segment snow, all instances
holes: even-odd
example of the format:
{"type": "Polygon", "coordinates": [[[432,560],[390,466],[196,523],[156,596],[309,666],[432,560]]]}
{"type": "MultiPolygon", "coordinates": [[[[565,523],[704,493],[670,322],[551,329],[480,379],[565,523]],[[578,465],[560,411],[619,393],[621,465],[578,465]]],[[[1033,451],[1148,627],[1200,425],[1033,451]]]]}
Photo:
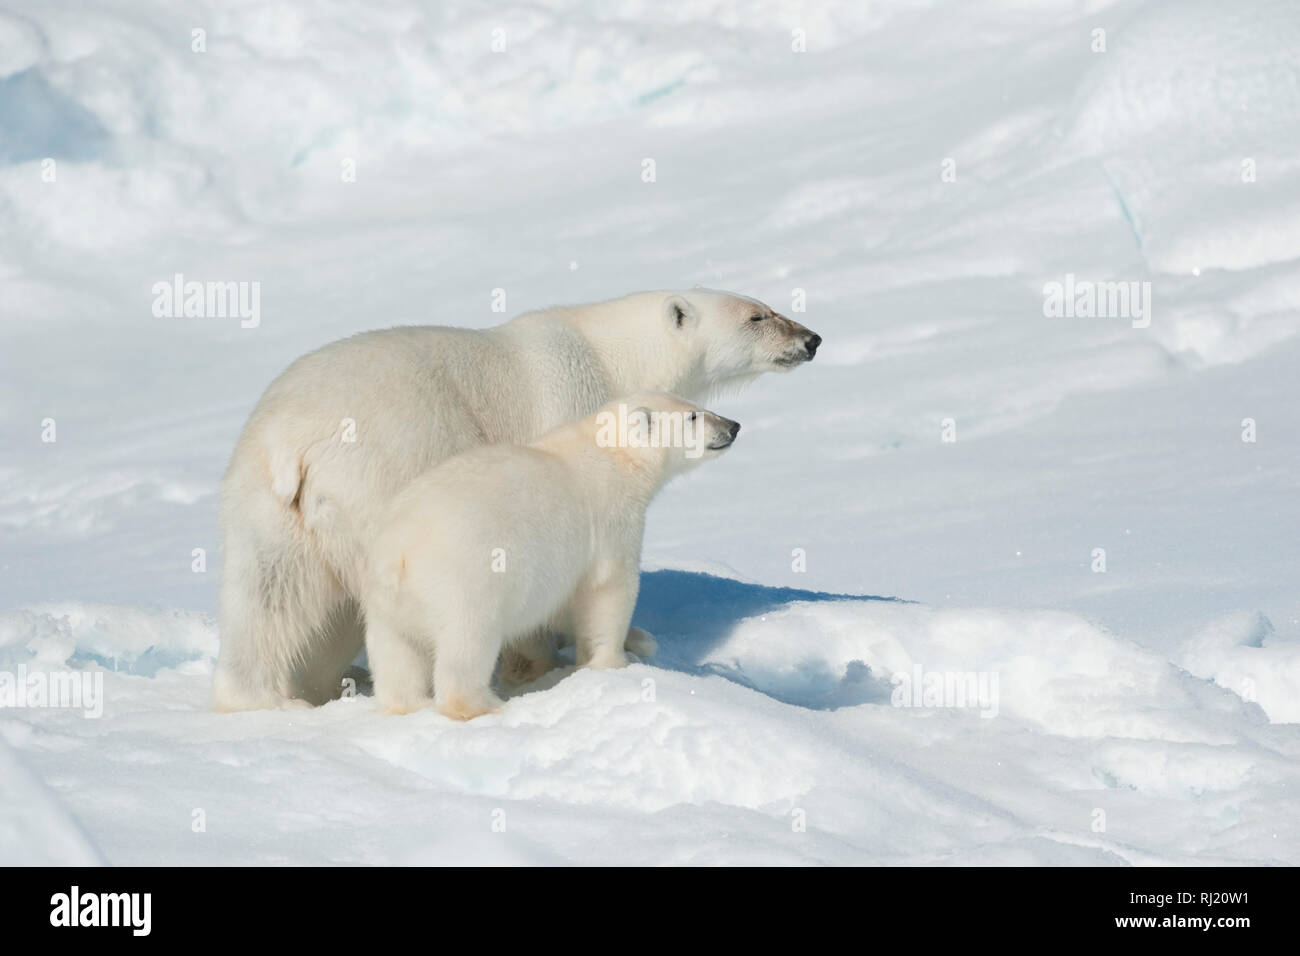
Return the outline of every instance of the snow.
{"type": "Polygon", "coordinates": [[[0,673],[103,675],[103,716],[64,706],[0,709],[0,863],[888,863],[1123,864],[1300,862],[1300,510],[1297,505],[1300,333],[1300,19],[1289,2],[1002,2],[978,5],[739,3],[522,4],[237,2],[193,10],[159,2],[46,0],[0,14],[0,673]],[[657,635],[659,654],[622,672],[559,670],[511,699],[501,713],[457,726],[432,713],[383,718],[366,692],[314,710],[217,715],[206,704],[216,646],[216,486],[240,426],[265,384],[299,353],[361,329],[413,322],[490,326],[492,289],[506,289],[508,311],[697,283],[748,292],[789,313],[796,288],[807,291],[806,323],[826,339],[814,364],[712,401],[745,427],[734,451],[669,488],[651,510],[637,623],[657,635]],[[154,317],[150,287],[174,277],[261,283],[262,321],[154,317]],[[1066,278],[1152,283],[1153,319],[1044,317],[1043,285],[1066,278]],[[927,675],[977,691],[966,707],[924,697],[927,675]]]}

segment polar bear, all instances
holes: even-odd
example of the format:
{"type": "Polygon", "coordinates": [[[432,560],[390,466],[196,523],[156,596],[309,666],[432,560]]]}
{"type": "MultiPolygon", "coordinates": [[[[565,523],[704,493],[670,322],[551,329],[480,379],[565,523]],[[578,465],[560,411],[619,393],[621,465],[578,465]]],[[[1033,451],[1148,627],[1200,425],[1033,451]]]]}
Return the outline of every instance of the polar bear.
{"type": "Polygon", "coordinates": [[[214,677],[214,705],[224,711],[322,702],[338,695],[343,674],[363,643],[357,599],[362,557],[388,501],[420,472],[454,454],[485,444],[531,441],[558,424],[587,415],[615,396],[648,389],[696,397],[768,372],[789,370],[813,358],[821,337],[754,299],[721,291],[642,292],[597,304],[541,309],[486,330],[423,326],[368,332],[326,346],[295,361],[267,388],[242,431],[223,481],[219,510],[224,555],[220,591],[220,653],[214,677]]]}
{"type": "Polygon", "coordinates": [[[654,495],[672,476],[720,454],[734,442],[740,425],[671,395],[650,392],[616,400],[584,419],[558,427],[530,445],[495,445],[471,449],[428,469],[392,499],[368,556],[362,586],[366,646],[380,709],[401,714],[432,705],[443,715],[463,721],[497,709],[502,703],[489,685],[502,648],[547,628],[573,637],[579,664],[597,668],[623,667],[628,661],[624,645],[639,586],[639,567],[646,509],[654,495]]]}

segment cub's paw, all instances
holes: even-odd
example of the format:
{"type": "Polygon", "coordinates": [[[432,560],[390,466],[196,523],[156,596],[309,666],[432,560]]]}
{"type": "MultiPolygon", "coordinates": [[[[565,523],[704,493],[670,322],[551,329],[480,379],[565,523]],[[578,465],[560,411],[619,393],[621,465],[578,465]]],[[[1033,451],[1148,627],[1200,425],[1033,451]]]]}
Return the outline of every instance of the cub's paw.
{"type": "Polygon", "coordinates": [[[625,667],[634,662],[622,648],[606,648],[598,648],[591,656],[584,666],[593,669],[616,669],[625,667]]]}
{"type": "Polygon", "coordinates": [[[380,713],[387,715],[397,715],[414,713],[434,705],[434,699],[427,698],[403,698],[381,699],[379,703],[380,713]]]}
{"type": "Polygon", "coordinates": [[[467,721],[486,714],[497,712],[505,703],[498,696],[490,691],[467,693],[452,692],[445,694],[436,691],[435,709],[444,716],[457,721],[467,721]]]}

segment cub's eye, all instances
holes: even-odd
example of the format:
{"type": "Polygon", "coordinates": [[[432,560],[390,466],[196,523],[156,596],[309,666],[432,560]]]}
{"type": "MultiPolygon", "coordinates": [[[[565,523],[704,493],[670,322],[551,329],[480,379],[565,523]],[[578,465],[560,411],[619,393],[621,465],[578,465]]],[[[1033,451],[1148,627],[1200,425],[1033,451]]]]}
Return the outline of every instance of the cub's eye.
{"type": "Polygon", "coordinates": [[[697,413],[693,411],[689,413],[688,421],[695,422],[697,419],[697,413]]]}
{"type": "Polygon", "coordinates": [[[750,317],[749,321],[754,322],[758,322],[763,320],[764,316],[761,314],[755,314],[750,317]]]}

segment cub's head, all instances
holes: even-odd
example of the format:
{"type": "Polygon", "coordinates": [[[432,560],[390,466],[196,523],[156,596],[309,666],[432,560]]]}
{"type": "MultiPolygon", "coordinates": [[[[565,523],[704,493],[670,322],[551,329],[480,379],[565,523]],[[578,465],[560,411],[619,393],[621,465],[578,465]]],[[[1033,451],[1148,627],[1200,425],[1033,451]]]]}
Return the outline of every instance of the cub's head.
{"type": "Polygon", "coordinates": [[[692,353],[703,390],[740,382],[768,371],[787,371],[812,359],[823,339],[814,332],[757,300],[732,293],[696,288],[688,292],[668,293],[663,304],[663,320],[681,347],[692,353]]]}
{"type": "Polygon", "coordinates": [[[599,446],[613,449],[614,453],[640,470],[657,473],[661,481],[722,454],[734,441],[740,429],[740,424],[668,393],[649,392],[627,396],[609,403],[596,414],[596,441],[599,446]]]}

